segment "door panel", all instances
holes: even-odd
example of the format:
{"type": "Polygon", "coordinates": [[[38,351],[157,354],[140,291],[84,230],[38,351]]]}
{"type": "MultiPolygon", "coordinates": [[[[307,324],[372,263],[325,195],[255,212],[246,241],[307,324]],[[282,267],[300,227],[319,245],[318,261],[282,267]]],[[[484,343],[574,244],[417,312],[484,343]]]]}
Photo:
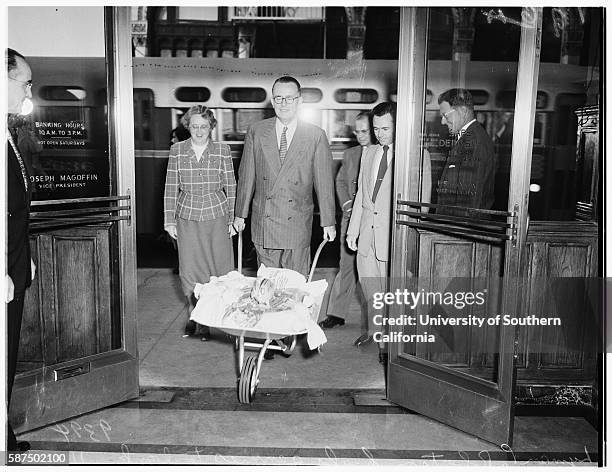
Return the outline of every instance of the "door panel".
{"type": "MultiPolygon", "coordinates": [[[[417,230],[419,243],[418,280],[418,290],[433,293],[486,292],[486,304],[456,309],[434,305],[424,310],[431,318],[440,315],[449,318],[472,316],[477,317],[486,317],[488,313],[500,313],[499,285],[502,255],[501,247],[481,242],[462,239],[452,236],[417,230]]],[[[487,380],[494,381],[494,357],[499,339],[499,333],[496,327],[486,325],[482,327],[472,326],[426,326],[422,328],[437,337],[435,343],[416,343],[415,350],[418,357],[463,371],[487,380]]],[[[403,350],[410,348],[408,342],[403,350]]]]}
{"type": "Polygon", "coordinates": [[[530,282],[526,288],[521,311],[530,315],[541,316],[546,313],[553,313],[561,319],[561,326],[518,328],[518,347],[519,355],[517,362],[518,382],[547,383],[581,382],[587,384],[594,381],[597,338],[601,324],[598,320],[599,306],[589,287],[597,275],[598,248],[596,226],[588,222],[573,223],[574,228],[568,228],[569,223],[538,222],[529,228],[526,255],[523,272],[530,282]]]}

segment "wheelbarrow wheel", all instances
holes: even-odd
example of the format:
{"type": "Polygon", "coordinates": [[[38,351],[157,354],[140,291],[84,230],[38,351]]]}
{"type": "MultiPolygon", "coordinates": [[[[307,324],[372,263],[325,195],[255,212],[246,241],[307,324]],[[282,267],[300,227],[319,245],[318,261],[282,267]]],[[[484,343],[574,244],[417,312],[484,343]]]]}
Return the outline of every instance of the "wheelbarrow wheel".
{"type": "Polygon", "coordinates": [[[257,357],[250,356],[245,359],[238,385],[238,398],[240,403],[249,404],[255,396],[258,382],[257,375],[257,357]]]}

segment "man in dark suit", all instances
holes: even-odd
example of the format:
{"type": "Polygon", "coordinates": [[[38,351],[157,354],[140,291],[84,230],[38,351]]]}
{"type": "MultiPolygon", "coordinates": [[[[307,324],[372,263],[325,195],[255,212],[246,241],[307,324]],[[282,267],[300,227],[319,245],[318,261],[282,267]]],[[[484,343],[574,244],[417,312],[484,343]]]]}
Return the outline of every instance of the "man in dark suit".
{"type": "Polygon", "coordinates": [[[331,153],[326,135],[322,129],[298,119],[298,111],[302,101],[300,84],[294,77],[284,76],[275,81],[272,88],[272,104],[277,116],[254,124],[247,130],[239,172],[234,225],[236,230],[243,231],[252,200],[251,219],[251,234],[257,253],[258,263],[271,267],[289,268],[308,276],[310,262],[310,247],[314,206],[313,199],[313,187],[316,192],[320,211],[320,223],[323,228],[323,237],[330,242],[335,238],[335,211],[331,153]]]}
{"type": "MultiPolygon", "coordinates": [[[[494,202],[494,191],[496,163],[493,143],[486,131],[474,117],[474,110],[472,96],[468,90],[456,88],[447,91],[440,95],[438,100],[442,124],[446,124],[451,135],[455,137],[456,141],[451,150],[440,178],[437,189],[437,204],[480,209],[491,209],[494,202]]],[[[469,211],[438,208],[435,213],[459,216],[471,216],[469,211]]]]}
{"type": "Polygon", "coordinates": [[[355,118],[355,128],[354,133],[359,144],[344,151],[342,163],[336,178],[336,194],[342,209],[342,214],[340,240],[340,252],[339,271],[333,282],[329,303],[327,309],[327,317],[318,324],[323,328],[328,329],[345,324],[345,319],[351,300],[351,295],[356,291],[361,307],[361,332],[367,331],[367,302],[357,280],[356,261],[356,253],[349,250],[346,244],[346,234],[356,194],[361,159],[371,144],[370,113],[361,111],[355,118]]]}
{"type": "MultiPolygon", "coordinates": [[[[25,99],[31,97],[31,69],[22,55],[11,49],[6,49],[5,58],[8,73],[7,80],[8,91],[7,122],[10,128],[6,131],[7,141],[7,244],[6,300],[7,304],[7,349],[8,353],[7,380],[7,409],[10,404],[11,393],[15,375],[24,302],[25,290],[30,285],[35,273],[35,265],[31,259],[28,234],[29,220],[29,211],[31,191],[28,172],[17,144],[17,133],[10,129],[12,116],[20,113],[25,99]]],[[[8,424],[7,451],[25,451],[30,448],[27,442],[17,442],[11,424],[8,424]]]]}

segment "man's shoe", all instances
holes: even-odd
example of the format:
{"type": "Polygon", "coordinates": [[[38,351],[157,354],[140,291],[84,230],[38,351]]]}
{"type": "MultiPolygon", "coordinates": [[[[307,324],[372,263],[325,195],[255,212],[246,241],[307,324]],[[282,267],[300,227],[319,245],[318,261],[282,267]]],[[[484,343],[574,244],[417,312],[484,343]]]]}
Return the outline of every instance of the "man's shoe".
{"type": "Polygon", "coordinates": [[[388,353],[383,351],[379,351],[379,355],[378,353],[379,359],[379,363],[385,365],[385,367],[388,361],[388,353]]]}
{"type": "Polygon", "coordinates": [[[18,441],[15,443],[10,444],[12,443],[10,441],[8,445],[7,445],[9,453],[10,452],[26,452],[30,450],[31,446],[29,442],[27,441],[18,441]]]}
{"type": "Polygon", "coordinates": [[[200,337],[202,342],[208,341],[211,337],[210,330],[208,326],[197,324],[198,327],[196,332],[198,337],[200,337]]]}
{"type": "Polygon", "coordinates": [[[17,447],[18,451],[23,452],[29,451],[31,448],[31,444],[27,441],[20,441],[17,443],[17,447]]]}
{"type": "Polygon", "coordinates": [[[363,334],[357,338],[354,343],[354,345],[358,347],[367,345],[372,343],[373,341],[373,337],[367,334],[363,334]]]}
{"type": "Polygon", "coordinates": [[[331,315],[328,315],[324,320],[319,323],[319,326],[324,329],[330,329],[336,326],[342,326],[345,324],[345,320],[342,318],[331,315]]]}

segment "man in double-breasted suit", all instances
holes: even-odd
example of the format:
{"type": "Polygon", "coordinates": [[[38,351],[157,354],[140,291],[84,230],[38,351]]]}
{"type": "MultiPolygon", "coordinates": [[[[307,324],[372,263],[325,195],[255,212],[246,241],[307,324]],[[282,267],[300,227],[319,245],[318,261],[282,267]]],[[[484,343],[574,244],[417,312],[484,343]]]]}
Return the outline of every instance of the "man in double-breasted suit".
{"type": "Polygon", "coordinates": [[[370,123],[371,118],[369,112],[361,112],[356,116],[354,133],[359,144],[344,151],[342,163],[335,180],[336,184],[336,194],[342,210],[340,241],[340,253],[339,270],[333,282],[327,310],[327,317],[318,324],[323,328],[327,329],[344,325],[353,293],[356,292],[361,306],[361,331],[367,331],[367,304],[357,279],[356,262],[356,254],[346,246],[346,234],[356,194],[361,158],[367,152],[367,148],[372,145],[370,123]]]}
{"type": "MultiPolygon", "coordinates": [[[[366,155],[362,159],[357,192],[347,233],[347,245],[353,250],[357,250],[357,268],[360,282],[368,301],[368,326],[354,342],[357,347],[373,342],[375,333],[384,331],[384,327],[374,323],[374,316],[383,314],[383,309],[373,307],[373,298],[375,293],[382,293],[386,291],[392,222],[392,210],[393,170],[396,106],[394,102],[383,102],[375,107],[372,112],[373,129],[379,145],[369,147],[366,155]]],[[[422,169],[422,201],[429,202],[431,187],[431,167],[429,153],[424,149],[422,169]]],[[[379,347],[383,348],[380,340],[379,347]]]]}
{"type": "MultiPolygon", "coordinates": [[[[456,140],[447,159],[437,187],[437,204],[488,210],[493,207],[495,195],[494,191],[495,181],[496,162],[493,142],[483,127],[474,117],[473,100],[469,90],[456,88],[447,91],[440,95],[438,100],[442,124],[446,124],[450,133],[456,140]]],[[[438,208],[435,213],[457,216],[471,216],[469,211],[445,208],[438,208]]]]}
{"type": "Polygon", "coordinates": [[[251,216],[251,236],[257,252],[258,263],[271,267],[289,268],[308,276],[310,262],[310,247],[314,206],[313,199],[313,187],[316,192],[320,211],[320,219],[324,238],[331,242],[335,237],[335,209],[331,151],[323,129],[298,119],[298,110],[302,101],[300,84],[294,77],[284,76],[275,81],[272,88],[272,103],[277,116],[254,124],[247,131],[239,172],[234,225],[236,230],[242,231],[252,201],[251,216]]]}
{"type": "MultiPolygon", "coordinates": [[[[10,405],[11,393],[15,377],[25,293],[34,276],[36,267],[31,259],[28,233],[29,229],[29,214],[31,191],[28,171],[18,146],[17,133],[10,129],[6,130],[7,182],[7,271],[5,278],[7,310],[7,350],[8,354],[7,371],[7,406],[10,405]]],[[[13,115],[20,114],[24,100],[31,97],[32,77],[31,70],[24,57],[16,51],[7,48],[5,58],[7,66],[8,105],[7,110],[9,127],[13,115]]],[[[18,443],[12,428],[9,423],[7,438],[7,451],[27,451],[30,444],[24,441],[18,443]]]]}

